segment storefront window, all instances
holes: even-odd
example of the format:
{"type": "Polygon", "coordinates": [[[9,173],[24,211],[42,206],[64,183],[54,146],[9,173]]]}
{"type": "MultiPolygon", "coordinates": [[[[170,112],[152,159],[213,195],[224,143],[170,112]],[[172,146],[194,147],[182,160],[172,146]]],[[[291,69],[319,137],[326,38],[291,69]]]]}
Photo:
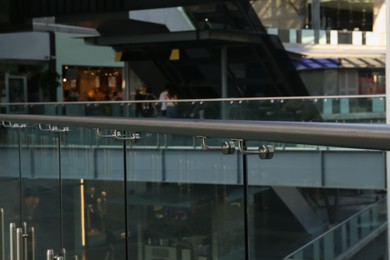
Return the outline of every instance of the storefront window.
{"type": "Polygon", "coordinates": [[[122,68],[104,67],[91,67],[69,66],[63,66],[62,80],[63,90],[63,101],[99,101],[122,100],[122,68]]]}

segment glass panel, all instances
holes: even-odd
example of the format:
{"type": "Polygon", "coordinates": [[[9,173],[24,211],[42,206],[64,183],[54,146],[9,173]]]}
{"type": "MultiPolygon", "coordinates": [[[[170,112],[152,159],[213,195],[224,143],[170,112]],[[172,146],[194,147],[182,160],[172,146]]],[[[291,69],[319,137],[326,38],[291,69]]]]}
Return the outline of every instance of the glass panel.
{"type": "MultiPolygon", "coordinates": [[[[375,156],[385,156],[381,152],[347,149],[330,147],[325,150],[313,150],[307,147],[295,149],[284,150],[276,146],[274,158],[269,161],[260,160],[257,156],[248,157],[248,173],[251,189],[262,187],[268,191],[257,198],[250,205],[251,210],[256,213],[252,217],[257,226],[254,230],[254,242],[250,245],[253,252],[252,258],[303,259],[327,259],[344,258],[352,248],[386,230],[383,226],[386,222],[385,218],[386,198],[381,190],[366,187],[367,177],[366,173],[368,168],[374,168],[381,165],[381,161],[376,161],[375,156]]],[[[379,179],[383,182],[385,169],[381,168],[379,179]]],[[[254,151],[256,142],[252,142],[247,145],[254,151]]],[[[381,244],[386,242],[383,240],[375,243],[381,244]]],[[[371,175],[370,182],[376,178],[371,175]]]]}
{"type": "MultiPolygon", "coordinates": [[[[179,100],[176,109],[178,118],[199,119],[217,119],[250,120],[282,121],[331,122],[346,122],[385,123],[385,97],[377,95],[369,97],[339,97],[294,98],[278,98],[272,99],[268,98],[234,99],[225,101],[211,100],[195,101],[179,100]]],[[[159,110],[161,107],[161,101],[156,100],[150,101],[137,102],[132,101],[98,102],[70,102],[51,104],[29,103],[26,110],[30,114],[63,115],[96,116],[125,117],[143,117],[139,112],[137,115],[137,109],[142,109],[143,106],[156,108],[152,117],[162,117],[159,110]]],[[[15,107],[19,104],[0,104],[0,108],[6,113],[12,113],[10,106],[15,107]]],[[[25,103],[18,106],[26,107],[25,103]]]]}
{"type": "MultiPolygon", "coordinates": [[[[112,138],[99,137],[95,129],[77,128],[70,128],[70,131],[63,135],[61,141],[61,154],[63,207],[63,214],[64,229],[63,233],[64,245],[70,257],[76,255],[81,259],[125,259],[124,235],[125,227],[125,198],[123,176],[124,170],[123,147],[122,143],[112,138]],[[89,141],[83,142],[84,138],[89,141]]],[[[102,129],[102,133],[109,135],[113,131],[102,129]]]]}
{"type": "MultiPolygon", "coordinates": [[[[247,253],[251,259],[271,258],[276,259],[335,259],[374,233],[383,231],[387,220],[384,179],[384,153],[379,151],[310,146],[297,144],[278,144],[256,141],[247,141],[245,147],[251,154],[244,156],[240,153],[226,155],[218,151],[207,151],[201,148],[199,138],[165,134],[141,133],[141,141],[134,143],[124,139],[133,137],[129,131],[123,131],[113,139],[113,129],[101,129],[98,133],[95,129],[71,128],[67,133],[55,133],[40,130],[36,125],[25,129],[0,127],[1,194],[0,199],[6,215],[6,237],[10,236],[8,226],[11,222],[20,228],[25,220],[28,227],[34,227],[36,259],[45,258],[47,248],[52,248],[58,255],[61,248],[66,248],[69,258],[75,255],[87,259],[115,258],[122,259],[244,259],[247,253]],[[262,160],[255,154],[259,146],[270,144],[275,146],[275,154],[272,160],[262,160]],[[250,185],[245,188],[245,175],[250,185]],[[367,183],[367,172],[371,173],[367,183]]],[[[209,146],[218,147],[225,139],[213,138],[206,140],[209,146]]],[[[10,255],[8,239],[6,255],[10,255]]]]}
{"type": "Polygon", "coordinates": [[[40,131],[36,125],[23,129],[21,139],[22,147],[21,151],[22,179],[21,187],[22,191],[21,206],[22,212],[20,220],[17,226],[23,225],[25,222],[28,230],[34,229],[35,242],[29,241],[32,237],[30,232],[23,242],[24,246],[31,246],[35,248],[35,258],[40,259],[45,258],[47,249],[52,249],[56,251],[62,248],[61,241],[61,228],[60,224],[61,214],[61,207],[59,179],[59,164],[58,135],[50,132],[40,131]]]}
{"type": "Polygon", "coordinates": [[[175,145],[179,139],[181,143],[193,144],[195,138],[169,135],[166,139],[166,145],[157,149],[145,150],[141,134],[141,141],[137,144],[128,144],[127,154],[128,234],[128,249],[129,259],[200,259],[204,260],[219,259],[243,259],[245,254],[244,203],[240,157],[236,155],[224,155],[220,152],[200,151],[200,140],[196,140],[196,145],[189,150],[175,145]]]}
{"type": "MultiPolygon", "coordinates": [[[[14,222],[14,236],[16,236],[16,227],[21,227],[21,220],[20,222],[22,211],[21,196],[21,179],[20,179],[22,154],[19,144],[22,143],[21,130],[17,129],[5,128],[1,126],[0,129],[0,154],[1,152],[0,161],[0,191],[1,189],[0,203],[2,211],[3,222],[1,228],[2,246],[1,252],[5,259],[9,259],[11,253],[10,250],[10,224],[14,222]]],[[[17,242],[13,239],[13,245],[17,242]]]]}

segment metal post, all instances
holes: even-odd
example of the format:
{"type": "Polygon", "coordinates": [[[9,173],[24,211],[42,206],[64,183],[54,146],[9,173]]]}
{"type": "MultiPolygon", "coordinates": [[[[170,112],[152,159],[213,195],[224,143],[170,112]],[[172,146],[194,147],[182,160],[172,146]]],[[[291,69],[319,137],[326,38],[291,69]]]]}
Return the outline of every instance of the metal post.
{"type": "MultiPolygon", "coordinates": [[[[228,94],[227,72],[228,68],[227,61],[227,49],[226,47],[222,47],[221,50],[221,97],[223,98],[227,98],[228,94]]],[[[227,119],[227,108],[225,102],[222,102],[221,107],[221,115],[222,119],[227,119]]]]}
{"type": "Polygon", "coordinates": [[[47,252],[46,256],[46,260],[54,260],[54,251],[52,249],[48,249],[47,252]]]}
{"type": "Polygon", "coordinates": [[[16,228],[16,260],[22,260],[23,258],[23,229],[21,228],[16,228]]]}
{"type": "Polygon", "coordinates": [[[129,236],[128,223],[128,209],[127,190],[127,184],[128,180],[127,169],[127,149],[126,140],[124,140],[123,143],[123,147],[124,173],[124,188],[123,186],[124,192],[124,200],[125,214],[124,219],[125,217],[125,254],[126,258],[124,259],[129,259],[129,250],[128,252],[129,242],[128,244],[129,239],[128,234],[129,236]]]}
{"type": "Polygon", "coordinates": [[[16,260],[16,228],[16,224],[14,223],[10,223],[10,260],[16,260]]]}
{"type": "Polygon", "coordinates": [[[28,260],[28,251],[29,253],[28,246],[28,234],[27,223],[25,222],[23,222],[22,229],[22,250],[23,260],[28,260]]]}
{"type": "Polygon", "coordinates": [[[63,259],[66,259],[66,249],[64,248],[62,248],[61,253],[61,257],[62,255],[63,259]]]}
{"type": "Polygon", "coordinates": [[[5,260],[5,250],[4,245],[5,247],[4,240],[4,231],[5,233],[4,226],[4,210],[2,207],[0,210],[0,230],[1,228],[0,235],[0,255],[1,259],[0,260],[5,260]]]}
{"type": "MultiPolygon", "coordinates": [[[[248,179],[248,167],[247,154],[243,153],[242,158],[243,165],[242,169],[243,173],[243,205],[244,203],[243,207],[244,213],[243,211],[244,219],[244,232],[245,254],[245,260],[249,260],[251,256],[250,249],[250,243],[249,224],[250,218],[249,220],[249,215],[248,194],[248,190],[249,186],[248,179]]],[[[242,146],[246,148],[246,141],[242,141],[242,146]]]]}
{"type": "Polygon", "coordinates": [[[35,246],[36,242],[35,241],[35,231],[34,227],[31,227],[29,230],[29,236],[31,244],[31,248],[29,254],[29,260],[35,260],[35,246]]]}

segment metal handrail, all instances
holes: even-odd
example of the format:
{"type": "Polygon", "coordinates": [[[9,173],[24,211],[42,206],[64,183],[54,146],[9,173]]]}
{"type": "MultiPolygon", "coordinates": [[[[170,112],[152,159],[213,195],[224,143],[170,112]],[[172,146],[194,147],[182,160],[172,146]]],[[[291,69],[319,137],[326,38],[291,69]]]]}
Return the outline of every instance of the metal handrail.
{"type": "MultiPolygon", "coordinates": [[[[314,96],[297,96],[275,97],[260,97],[238,98],[219,98],[197,99],[179,99],[174,102],[181,103],[197,103],[204,102],[202,103],[215,102],[235,102],[258,101],[274,101],[297,100],[316,100],[339,99],[349,99],[372,98],[386,98],[385,94],[375,94],[370,95],[344,95],[314,96]]],[[[21,105],[28,106],[51,105],[93,105],[116,104],[128,104],[145,103],[149,102],[158,103],[168,102],[169,101],[153,100],[122,100],[118,101],[77,101],[55,102],[26,102],[0,103],[0,106],[21,105]]]]}
{"type": "Polygon", "coordinates": [[[159,133],[190,136],[203,136],[236,139],[265,141],[341,147],[366,149],[381,150],[390,150],[390,125],[378,124],[319,123],[307,122],[286,122],[264,121],[227,120],[181,119],[141,118],[121,118],[66,116],[24,115],[16,115],[0,114],[0,121],[6,121],[23,123],[44,124],[54,124],[59,126],[93,128],[123,130],[129,130],[134,132],[159,133]]]}

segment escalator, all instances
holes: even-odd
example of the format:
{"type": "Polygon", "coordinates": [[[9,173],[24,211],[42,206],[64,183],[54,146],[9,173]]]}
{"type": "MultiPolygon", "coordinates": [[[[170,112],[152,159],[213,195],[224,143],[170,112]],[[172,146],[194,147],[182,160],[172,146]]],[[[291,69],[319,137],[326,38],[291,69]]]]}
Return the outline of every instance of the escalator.
{"type": "MultiPolygon", "coordinates": [[[[240,45],[232,43],[227,45],[228,75],[229,88],[230,92],[228,96],[238,97],[277,96],[304,96],[308,94],[300,78],[292,64],[288,55],[278,38],[274,36],[268,35],[260,20],[251,5],[248,1],[234,1],[228,2],[198,6],[190,6],[186,8],[187,13],[194,23],[198,30],[215,29],[215,30],[238,31],[249,34],[256,34],[259,38],[257,41],[240,45]]],[[[215,66],[220,68],[219,57],[214,57],[216,61],[215,66]]],[[[220,81],[216,88],[220,89],[220,81]]],[[[198,66],[200,70],[202,66],[198,66]]]]}
{"type": "Polygon", "coordinates": [[[158,30],[139,30],[141,21],[127,20],[125,26],[104,27],[104,23],[97,27],[100,37],[86,39],[87,42],[97,45],[111,46],[118,52],[122,52],[122,61],[127,61],[134,72],[157,93],[168,83],[175,87],[181,98],[253,97],[272,96],[306,96],[308,93],[289,56],[278,38],[267,34],[265,29],[248,0],[231,0],[233,1],[214,2],[206,4],[189,5],[182,8],[187,20],[193,25],[194,30],[173,32],[159,24],[143,22],[144,25],[153,25],[158,30]],[[222,74],[226,72],[221,69],[221,62],[226,56],[226,63],[227,93],[221,94],[222,74]],[[175,60],[169,59],[172,49],[178,49],[180,53],[180,58],[175,60]],[[109,28],[120,28],[117,35],[113,35],[113,30],[109,28]]]}

